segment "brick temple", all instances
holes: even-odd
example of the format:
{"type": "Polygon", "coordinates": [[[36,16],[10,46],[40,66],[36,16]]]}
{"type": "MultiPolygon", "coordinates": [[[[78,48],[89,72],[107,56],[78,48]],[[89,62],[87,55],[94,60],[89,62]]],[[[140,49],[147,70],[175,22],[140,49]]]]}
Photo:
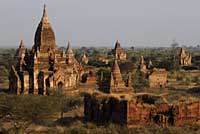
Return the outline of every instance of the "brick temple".
{"type": "Polygon", "coordinates": [[[78,84],[81,72],[81,66],[74,57],[70,42],[68,42],[67,50],[58,51],[54,32],[48,18],[47,13],[46,5],[44,5],[43,15],[35,33],[34,44],[31,50],[28,50],[25,46],[22,40],[20,44],[15,56],[15,64],[11,68],[9,79],[9,87],[12,92],[16,94],[32,94],[36,95],[39,94],[46,95],[49,90],[62,90],[66,89],[76,88],[78,84]]]}
{"type": "Polygon", "coordinates": [[[123,60],[121,61],[126,60],[127,55],[126,54],[125,50],[122,48],[120,43],[118,39],[115,45],[114,52],[115,53],[113,53],[115,57],[115,59],[119,60],[123,60]]]}

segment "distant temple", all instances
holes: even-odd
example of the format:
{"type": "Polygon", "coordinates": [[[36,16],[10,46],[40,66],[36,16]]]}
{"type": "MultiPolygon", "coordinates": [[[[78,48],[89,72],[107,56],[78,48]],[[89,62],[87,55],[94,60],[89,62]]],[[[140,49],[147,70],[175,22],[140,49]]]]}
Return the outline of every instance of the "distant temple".
{"type": "Polygon", "coordinates": [[[167,77],[168,73],[167,73],[166,69],[161,69],[153,68],[153,69],[150,73],[148,78],[149,82],[149,87],[152,88],[162,88],[166,86],[167,82],[167,77]]]}
{"type": "Polygon", "coordinates": [[[85,53],[84,53],[82,57],[81,58],[81,62],[84,64],[88,64],[89,60],[85,53]]]}
{"type": "Polygon", "coordinates": [[[189,66],[193,63],[191,62],[192,60],[192,55],[191,54],[187,54],[185,48],[181,48],[179,56],[179,62],[181,66],[189,66]]]}
{"type": "Polygon", "coordinates": [[[79,81],[81,69],[81,65],[78,63],[74,57],[70,42],[68,42],[67,51],[63,49],[60,53],[57,48],[54,31],[53,30],[48,19],[46,5],[44,5],[43,15],[35,34],[34,44],[30,52],[25,48],[23,41],[22,40],[15,56],[16,64],[12,65],[9,78],[9,87],[12,92],[18,94],[33,94],[37,95],[38,94],[46,95],[48,93],[48,89],[57,89],[59,90],[71,88],[76,88],[79,81]]]}
{"type": "Polygon", "coordinates": [[[109,93],[113,93],[122,92],[132,91],[132,86],[131,88],[128,84],[126,88],[125,83],[122,78],[121,72],[119,66],[117,62],[117,61],[116,59],[112,68],[111,74],[110,81],[109,93]]]}
{"type": "MultiPolygon", "coordinates": [[[[112,122],[130,128],[137,128],[146,125],[149,123],[153,123],[161,127],[176,126],[181,126],[186,123],[198,123],[200,119],[200,104],[199,100],[192,99],[188,99],[188,98],[177,103],[176,101],[172,102],[168,102],[163,96],[150,93],[134,93],[133,90],[127,90],[127,86],[124,86],[124,84],[117,61],[116,59],[111,70],[111,75],[110,84],[108,92],[89,92],[85,94],[84,99],[84,117],[86,121],[91,121],[101,125],[102,124],[106,124],[112,122]]],[[[159,69],[153,68],[153,70],[147,70],[148,72],[150,83],[150,87],[163,87],[166,85],[167,77],[167,71],[164,69],[159,69]]],[[[141,57],[141,65],[145,65],[143,57],[141,57]]],[[[130,81],[128,83],[132,84],[130,81]]]]}
{"type": "Polygon", "coordinates": [[[102,72],[101,79],[99,85],[100,86],[100,90],[106,93],[118,93],[129,92],[133,91],[133,89],[131,85],[132,84],[131,81],[131,77],[128,76],[128,78],[126,82],[123,80],[122,76],[118,63],[119,62],[115,59],[113,64],[111,68],[111,72],[108,73],[103,75],[103,74],[102,72]]]}
{"type": "Polygon", "coordinates": [[[144,78],[147,78],[148,82],[150,88],[161,88],[166,87],[167,83],[167,79],[168,73],[166,70],[167,69],[161,68],[157,68],[153,67],[152,61],[150,60],[149,59],[148,68],[147,67],[145,63],[144,58],[142,55],[139,60],[138,71],[142,74],[140,75],[144,78]]]}
{"type": "Polygon", "coordinates": [[[145,63],[144,58],[142,55],[139,60],[139,64],[138,68],[140,71],[141,72],[144,74],[147,74],[147,70],[148,71],[145,63]]]}
{"type": "Polygon", "coordinates": [[[121,49],[120,43],[117,39],[116,45],[115,43],[114,53],[115,59],[120,60],[126,60],[126,53],[124,49],[122,47],[121,49]]]}

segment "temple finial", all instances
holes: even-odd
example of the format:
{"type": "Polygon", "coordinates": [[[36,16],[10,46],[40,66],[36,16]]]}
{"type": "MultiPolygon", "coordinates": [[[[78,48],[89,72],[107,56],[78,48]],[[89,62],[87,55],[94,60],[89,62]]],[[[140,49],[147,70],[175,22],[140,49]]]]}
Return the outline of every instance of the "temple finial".
{"type": "Polygon", "coordinates": [[[71,43],[70,40],[68,40],[67,45],[69,47],[71,47],[71,43]]]}
{"type": "Polygon", "coordinates": [[[22,39],[20,42],[19,48],[24,48],[25,47],[24,42],[22,39]]]}
{"type": "Polygon", "coordinates": [[[67,46],[67,54],[72,54],[73,56],[73,51],[71,47],[71,43],[72,42],[68,41],[67,46]]]}
{"type": "Polygon", "coordinates": [[[44,1],[44,5],[43,14],[42,21],[47,22],[48,22],[48,18],[46,4],[46,0],[44,1]]]}
{"type": "Polygon", "coordinates": [[[115,45],[115,49],[118,48],[120,48],[120,44],[119,40],[117,40],[115,45]]]}
{"type": "Polygon", "coordinates": [[[46,9],[46,0],[44,0],[44,9],[46,9]]]}

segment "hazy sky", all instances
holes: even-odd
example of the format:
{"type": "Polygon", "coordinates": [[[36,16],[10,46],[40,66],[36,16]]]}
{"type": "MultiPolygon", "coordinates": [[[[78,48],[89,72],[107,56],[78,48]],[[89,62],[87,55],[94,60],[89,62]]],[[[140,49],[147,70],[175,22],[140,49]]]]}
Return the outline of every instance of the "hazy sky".
{"type": "MultiPolygon", "coordinates": [[[[195,45],[200,44],[200,0],[47,0],[47,6],[49,19],[54,29],[58,46],[65,46],[67,41],[71,40],[73,46],[114,46],[114,44],[117,39],[121,41],[122,46],[169,46],[174,38],[183,45],[195,45]]],[[[21,38],[24,40],[27,47],[31,47],[33,43],[34,34],[42,15],[43,6],[44,0],[0,0],[0,46],[17,47],[21,38]]]]}

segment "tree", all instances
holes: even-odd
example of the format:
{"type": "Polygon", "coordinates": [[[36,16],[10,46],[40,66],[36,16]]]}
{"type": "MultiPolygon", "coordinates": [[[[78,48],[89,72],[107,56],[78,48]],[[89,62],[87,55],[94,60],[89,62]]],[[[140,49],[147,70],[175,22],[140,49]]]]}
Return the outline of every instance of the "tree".
{"type": "Polygon", "coordinates": [[[12,123],[12,127],[9,131],[14,133],[17,134],[26,134],[30,133],[28,130],[28,129],[32,123],[39,123],[40,121],[51,117],[52,114],[57,110],[56,105],[57,107],[57,102],[52,97],[38,96],[22,96],[6,95],[2,94],[4,95],[0,95],[0,116],[1,122],[5,119],[10,121],[12,123]]]}

